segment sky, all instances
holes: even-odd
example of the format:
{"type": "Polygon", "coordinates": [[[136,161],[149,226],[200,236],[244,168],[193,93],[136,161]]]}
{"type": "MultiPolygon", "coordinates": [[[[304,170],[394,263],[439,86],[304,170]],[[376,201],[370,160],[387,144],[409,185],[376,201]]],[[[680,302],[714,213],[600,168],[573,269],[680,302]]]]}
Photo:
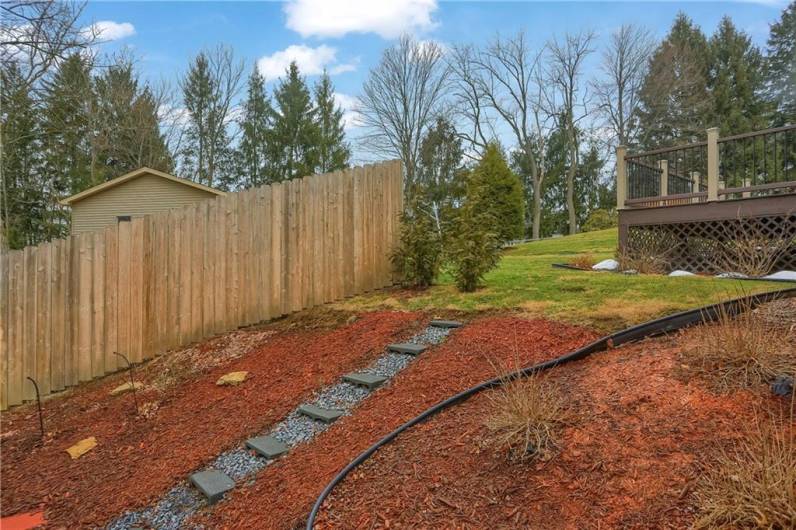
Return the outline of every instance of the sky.
{"type": "MultiPolygon", "coordinates": [[[[665,36],[677,12],[682,10],[709,35],[726,14],[761,47],[765,46],[769,25],[778,19],[787,2],[780,0],[762,0],[741,2],[522,2],[407,0],[291,0],[287,2],[162,2],[90,1],[84,13],[85,25],[95,24],[102,29],[102,51],[113,52],[123,47],[131,51],[144,78],[156,81],[163,79],[175,82],[198,51],[222,43],[230,45],[250,69],[257,66],[269,82],[269,90],[290,61],[295,59],[311,84],[325,67],[330,73],[338,95],[338,102],[347,110],[352,107],[370,68],[377,64],[382,50],[392,44],[404,32],[423,40],[434,40],[446,46],[462,43],[482,44],[497,34],[510,35],[522,29],[533,46],[541,46],[552,37],[579,30],[591,30],[597,34],[596,49],[586,66],[586,75],[596,74],[599,63],[599,52],[610,33],[624,23],[635,23],[647,26],[659,39],[665,36]]],[[[347,113],[349,134],[356,137],[355,120],[347,113]]]]}

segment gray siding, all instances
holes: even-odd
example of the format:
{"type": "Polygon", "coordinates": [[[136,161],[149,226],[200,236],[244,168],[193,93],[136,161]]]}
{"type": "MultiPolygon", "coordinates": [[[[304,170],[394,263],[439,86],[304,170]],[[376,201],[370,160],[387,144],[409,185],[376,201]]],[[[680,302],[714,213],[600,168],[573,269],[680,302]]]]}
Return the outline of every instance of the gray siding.
{"type": "Polygon", "coordinates": [[[135,217],[151,214],[218,197],[214,194],[153,175],[143,175],[76,202],[72,207],[72,233],[78,233],[92,231],[117,223],[117,216],[129,215],[135,217]]]}

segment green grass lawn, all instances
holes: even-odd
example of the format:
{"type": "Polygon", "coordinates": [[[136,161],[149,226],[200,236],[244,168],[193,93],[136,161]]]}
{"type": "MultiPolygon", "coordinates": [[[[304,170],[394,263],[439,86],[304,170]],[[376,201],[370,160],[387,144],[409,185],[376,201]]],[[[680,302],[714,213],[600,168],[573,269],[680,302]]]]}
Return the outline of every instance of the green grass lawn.
{"type": "Polygon", "coordinates": [[[442,274],[436,286],[424,291],[390,289],[353,298],[336,304],[341,308],[361,310],[383,308],[438,311],[443,313],[452,310],[473,312],[492,311],[515,311],[531,316],[544,316],[590,326],[605,331],[614,330],[666,314],[752,293],[780,289],[788,286],[774,282],[746,282],[706,277],[671,277],[655,275],[624,275],[615,273],[570,271],[552,268],[552,263],[566,263],[579,254],[590,253],[597,260],[613,257],[617,243],[617,230],[611,229],[522,244],[505,252],[498,268],[487,274],[483,287],[473,293],[459,293],[448,274],[442,274]]]}

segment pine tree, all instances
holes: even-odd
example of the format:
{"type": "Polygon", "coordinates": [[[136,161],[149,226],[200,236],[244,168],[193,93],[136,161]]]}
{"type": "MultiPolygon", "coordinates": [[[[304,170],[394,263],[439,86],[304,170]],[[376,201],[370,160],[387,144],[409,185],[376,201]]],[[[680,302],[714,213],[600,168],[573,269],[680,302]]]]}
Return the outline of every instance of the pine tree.
{"type": "Polygon", "coordinates": [[[640,93],[641,108],[639,112],[640,140],[642,147],[657,147],[696,141],[704,137],[704,131],[710,124],[712,105],[708,91],[709,50],[707,41],[701,30],[683,13],[679,13],[668,35],[655,51],[650,61],[649,69],[640,93]]]}
{"type": "Polygon", "coordinates": [[[148,87],[141,88],[132,63],[126,60],[122,61],[105,69],[95,81],[96,107],[94,122],[96,133],[94,142],[99,166],[97,172],[102,175],[102,180],[108,180],[145,166],[164,171],[171,171],[173,163],[159,128],[156,103],[148,87]]]}
{"type": "Polygon", "coordinates": [[[780,20],[771,26],[767,46],[766,76],[768,97],[776,109],[773,119],[772,126],[779,126],[796,123],[796,2],[792,2],[783,12],[780,20]]]}
{"type": "Polygon", "coordinates": [[[737,30],[729,17],[724,17],[710,41],[710,56],[709,85],[713,106],[711,126],[719,126],[721,135],[737,134],[766,128],[766,104],[762,97],[764,85],[763,72],[763,57],[757,48],[753,46],[748,35],[737,30]]]}
{"type": "Polygon", "coordinates": [[[213,50],[200,53],[192,62],[182,85],[184,104],[189,116],[189,123],[186,134],[186,145],[183,151],[183,168],[196,180],[209,186],[217,185],[225,189],[230,189],[236,186],[234,175],[233,152],[229,135],[227,130],[229,114],[233,99],[237,96],[244,64],[236,61],[230,48],[221,46],[213,50]]]}
{"type": "Polygon", "coordinates": [[[264,79],[255,67],[248,80],[247,97],[243,105],[243,115],[240,122],[241,138],[236,154],[237,162],[238,180],[246,187],[258,186],[269,182],[272,175],[269,152],[269,139],[272,122],[273,112],[270,101],[266,94],[264,79]]]}
{"type": "Polygon", "coordinates": [[[518,177],[509,168],[498,145],[493,143],[487,146],[481,159],[470,175],[467,184],[467,195],[469,200],[474,202],[476,210],[483,212],[491,217],[494,221],[493,229],[501,242],[505,242],[521,238],[524,231],[524,203],[522,186],[518,177]]]}
{"type": "Polygon", "coordinates": [[[314,89],[316,113],[316,120],[318,131],[318,164],[317,173],[325,173],[340,170],[349,166],[350,149],[345,139],[345,134],[343,122],[343,111],[336,103],[334,97],[334,88],[328,75],[325,71],[314,89]]]}
{"type": "Polygon", "coordinates": [[[11,60],[0,68],[0,116],[2,123],[0,127],[0,172],[2,207],[2,225],[4,242],[12,249],[18,249],[47,239],[48,201],[47,189],[41,183],[41,167],[38,114],[23,77],[16,63],[11,60]]]}
{"type": "Polygon", "coordinates": [[[319,164],[318,147],[319,132],[316,120],[316,110],[313,106],[310,94],[304,79],[300,74],[296,63],[292,62],[286,72],[286,77],[280,81],[274,93],[273,127],[270,141],[275,158],[272,180],[277,182],[310,175],[314,173],[319,164]]]}

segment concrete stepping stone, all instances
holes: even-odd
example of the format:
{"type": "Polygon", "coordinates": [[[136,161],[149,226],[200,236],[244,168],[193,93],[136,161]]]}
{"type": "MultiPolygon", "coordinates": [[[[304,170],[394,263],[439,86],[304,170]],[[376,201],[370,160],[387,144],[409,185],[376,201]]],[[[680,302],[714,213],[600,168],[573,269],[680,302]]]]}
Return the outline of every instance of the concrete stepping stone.
{"type": "Polygon", "coordinates": [[[227,491],[231,490],[235,486],[234,482],[229,476],[222,472],[217,470],[208,470],[192,474],[189,478],[190,482],[204,494],[207,499],[209,504],[213,504],[222,498],[227,491]]]}
{"type": "Polygon", "coordinates": [[[450,320],[441,320],[438,319],[430,321],[430,327],[434,327],[447,329],[458,328],[462,326],[461,322],[450,320]]]}
{"type": "Polygon", "coordinates": [[[313,419],[321,421],[328,424],[332,423],[345,413],[344,412],[336,409],[326,409],[310,404],[300,405],[298,412],[313,419]]]}
{"type": "Polygon", "coordinates": [[[245,442],[246,447],[269,459],[273,459],[289,451],[286,444],[283,443],[271,436],[262,436],[249,439],[245,442]]]}
{"type": "Polygon", "coordinates": [[[362,373],[351,373],[343,376],[343,380],[349,383],[365,387],[372,390],[382,385],[388,378],[386,377],[374,374],[361,372],[362,373]]]}
{"type": "Polygon", "coordinates": [[[392,352],[413,355],[418,355],[428,348],[425,345],[409,343],[398,343],[396,344],[392,344],[388,346],[388,350],[392,352]]]}

